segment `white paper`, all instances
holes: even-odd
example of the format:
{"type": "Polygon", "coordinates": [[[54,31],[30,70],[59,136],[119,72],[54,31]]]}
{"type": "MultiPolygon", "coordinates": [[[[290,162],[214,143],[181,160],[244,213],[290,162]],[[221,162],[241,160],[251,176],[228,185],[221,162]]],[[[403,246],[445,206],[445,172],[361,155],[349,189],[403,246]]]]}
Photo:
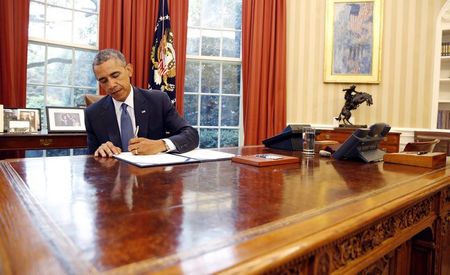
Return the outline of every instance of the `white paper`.
{"type": "Polygon", "coordinates": [[[206,161],[221,160],[225,160],[230,159],[236,155],[234,154],[222,152],[206,149],[194,149],[194,150],[181,154],[161,153],[154,155],[134,155],[130,152],[124,152],[114,156],[115,158],[120,159],[138,166],[144,167],[145,166],[152,166],[165,165],[186,163],[206,161]]]}
{"type": "Polygon", "coordinates": [[[203,149],[195,149],[186,153],[181,154],[177,154],[183,156],[190,158],[193,158],[202,161],[219,160],[230,159],[236,155],[234,154],[216,151],[215,150],[203,149]]]}
{"type": "Polygon", "coordinates": [[[114,156],[115,158],[120,159],[139,166],[154,166],[163,165],[176,164],[183,163],[198,162],[198,160],[172,154],[165,153],[161,153],[153,155],[134,155],[130,152],[124,152],[114,156]]]}

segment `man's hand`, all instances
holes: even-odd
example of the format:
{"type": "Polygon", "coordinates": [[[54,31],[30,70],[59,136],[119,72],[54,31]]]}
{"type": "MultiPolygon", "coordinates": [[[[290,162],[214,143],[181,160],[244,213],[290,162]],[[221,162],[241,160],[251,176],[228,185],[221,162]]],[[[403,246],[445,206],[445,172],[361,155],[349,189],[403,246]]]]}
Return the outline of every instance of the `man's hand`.
{"type": "Polygon", "coordinates": [[[99,157],[114,157],[112,156],[121,153],[121,148],[119,147],[113,146],[115,145],[111,142],[109,141],[105,143],[98,147],[94,154],[95,157],[101,156],[99,157]]]}
{"type": "Polygon", "coordinates": [[[166,151],[166,149],[165,144],[163,140],[154,140],[143,138],[132,138],[134,139],[130,139],[130,143],[128,149],[131,152],[136,155],[148,155],[155,154],[166,151]]]}

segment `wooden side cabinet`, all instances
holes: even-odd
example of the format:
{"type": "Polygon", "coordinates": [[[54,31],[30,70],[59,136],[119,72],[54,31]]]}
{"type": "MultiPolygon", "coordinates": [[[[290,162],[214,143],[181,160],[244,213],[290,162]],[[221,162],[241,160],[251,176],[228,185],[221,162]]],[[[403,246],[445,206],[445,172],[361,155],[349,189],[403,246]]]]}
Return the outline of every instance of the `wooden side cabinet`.
{"type": "Polygon", "coordinates": [[[21,158],[25,156],[24,150],[36,150],[57,149],[80,148],[87,148],[87,138],[86,133],[52,133],[40,132],[38,133],[0,133],[0,159],[13,158],[21,158]]]}
{"type": "MultiPolygon", "coordinates": [[[[332,140],[337,141],[342,144],[356,129],[348,128],[336,128],[334,129],[320,130],[320,134],[316,138],[316,140],[332,140]]],[[[400,133],[394,132],[389,132],[388,134],[380,144],[380,148],[388,153],[392,153],[399,152],[400,140],[400,133]]]]}

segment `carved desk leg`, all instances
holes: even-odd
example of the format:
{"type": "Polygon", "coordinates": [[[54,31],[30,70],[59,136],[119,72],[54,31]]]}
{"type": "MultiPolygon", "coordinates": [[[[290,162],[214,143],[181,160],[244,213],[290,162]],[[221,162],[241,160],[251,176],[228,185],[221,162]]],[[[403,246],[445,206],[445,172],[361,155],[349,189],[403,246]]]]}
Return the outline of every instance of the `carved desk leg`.
{"type": "Polygon", "coordinates": [[[392,273],[391,271],[394,267],[392,263],[393,257],[395,253],[393,252],[392,252],[388,254],[381,258],[376,262],[370,266],[358,272],[358,275],[365,275],[378,274],[387,275],[392,273]]]}
{"type": "Polygon", "coordinates": [[[450,274],[450,188],[445,188],[441,193],[440,207],[439,212],[440,214],[436,222],[436,255],[435,274],[450,274]]]}
{"type": "Polygon", "coordinates": [[[436,244],[437,248],[436,249],[436,257],[435,274],[450,274],[450,210],[449,210],[444,214],[437,220],[437,225],[436,244]]]}

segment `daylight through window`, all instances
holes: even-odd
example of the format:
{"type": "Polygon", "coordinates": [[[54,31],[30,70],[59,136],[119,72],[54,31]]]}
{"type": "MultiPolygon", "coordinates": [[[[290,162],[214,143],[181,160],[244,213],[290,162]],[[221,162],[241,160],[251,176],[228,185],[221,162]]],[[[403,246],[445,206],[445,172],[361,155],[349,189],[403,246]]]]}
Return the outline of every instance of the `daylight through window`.
{"type": "Polygon", "coordinates": [[[242,135],[241,124],[241,19],[242,0],[189,0],[189,7],[187,57],[184,102],[184,113],[187,120],[200,131],[200,147],[207,148],[238,146],[242,135]]]}

